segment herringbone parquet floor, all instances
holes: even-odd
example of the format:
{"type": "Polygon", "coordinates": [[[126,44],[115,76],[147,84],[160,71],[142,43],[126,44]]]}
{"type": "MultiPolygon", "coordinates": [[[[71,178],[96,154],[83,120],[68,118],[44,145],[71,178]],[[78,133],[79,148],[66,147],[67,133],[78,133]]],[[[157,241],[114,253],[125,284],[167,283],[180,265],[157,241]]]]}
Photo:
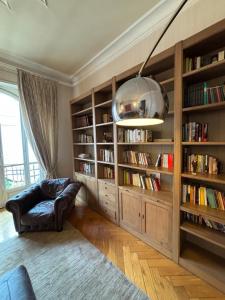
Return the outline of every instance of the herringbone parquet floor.
{"type": "MultiPolygon", "coordinates": [[[[72,225],[78,229],[83,235],[99,249],[116,265],[126,274],[126,276],[145,292],[153,300],[184,300],[188,299],[195,300],[225,300],[225,295],[190,273],[162,255],[154,249],[119,227],[113,224],[95,212],[84,206],[79,205],[72,213],[69,219],[72,225]]],[[[11,214],[3,210],[0,210],[0,242],[16,234],[14,228],[11,214]]]]}
{"type": "Polygon", "coordinates": [[[189,272],[161,254],[157,251],[121,228],[113,224],[95,212],[84,206],[78,206],[71,215],[69,221],[91,242],[99,249],[116,265],[125,273],[127,277],[145,292],[153,300],[185,300],[189,299],[194,300],[225,300],[225,295],[202,280],[193,275],[189,272]]]}

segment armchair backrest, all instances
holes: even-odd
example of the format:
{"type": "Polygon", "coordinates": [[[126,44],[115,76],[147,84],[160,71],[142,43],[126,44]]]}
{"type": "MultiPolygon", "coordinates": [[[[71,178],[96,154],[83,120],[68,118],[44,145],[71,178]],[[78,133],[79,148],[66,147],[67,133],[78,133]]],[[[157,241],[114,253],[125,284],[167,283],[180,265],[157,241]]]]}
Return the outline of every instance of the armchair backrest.
{"type": "Polygon", "coordinates": [[[59,178],[57,179],[48,179],[44,180],[40,183],[40,187],[43,195],[46,199],[53,199],[57,198],[60,194],[68,185],[71,181],[70,178],[59,178]]]}

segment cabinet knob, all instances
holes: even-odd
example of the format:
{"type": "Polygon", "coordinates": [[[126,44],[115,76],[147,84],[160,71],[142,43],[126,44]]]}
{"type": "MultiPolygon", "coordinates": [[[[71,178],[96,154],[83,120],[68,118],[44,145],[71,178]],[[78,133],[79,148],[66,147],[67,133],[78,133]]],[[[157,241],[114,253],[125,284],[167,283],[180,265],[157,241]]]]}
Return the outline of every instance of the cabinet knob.
{"type": "Polygon", "coordinates": [[[139,211],[139,216],[140,218],[141,214],[139,211]]]}
{"type": "Polygon", "coordinates": [[[145,217],[143,213],[142,218],[143,220],[145,217]]]}

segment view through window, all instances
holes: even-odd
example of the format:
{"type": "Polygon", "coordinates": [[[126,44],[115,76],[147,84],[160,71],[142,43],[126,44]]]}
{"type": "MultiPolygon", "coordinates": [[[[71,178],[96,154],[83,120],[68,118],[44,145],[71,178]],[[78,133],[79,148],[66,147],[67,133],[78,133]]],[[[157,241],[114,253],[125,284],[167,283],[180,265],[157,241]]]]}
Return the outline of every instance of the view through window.
{"type": "Polygon", "coordinates": [[[6,190],[10,190],[29,185],[33,183],[38,182],[42,179],[43,173],[31,147],[26,137],[24,129],[22,124],[19,104],[18,97],[5,93],[0,90],[0,160],[0,171],[2,172],[3,184],[6,190]]]}

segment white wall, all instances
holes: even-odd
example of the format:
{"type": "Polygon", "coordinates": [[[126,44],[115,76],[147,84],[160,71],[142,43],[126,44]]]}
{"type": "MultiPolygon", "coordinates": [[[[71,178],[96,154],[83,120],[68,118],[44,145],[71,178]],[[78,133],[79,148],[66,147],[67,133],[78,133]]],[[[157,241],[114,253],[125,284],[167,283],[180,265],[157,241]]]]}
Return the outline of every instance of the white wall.
{"type": "MultiPolygon", "coordinates": [[[[178,16],[160,43],[155,53],[160,52],[172,46],[177,42],[184,39],[225,18],[225,0],[189,0],[186,8],[178,16]]],[[[77,96],[90,89],[100,84],[118,74],[144,61],[149,51],[161,32],[166,20],[157,25],[152,34],[138,44],[131,48],[125,53],[118,57],[107,65],[82,81],[73,88],[73,95],[77,96]]]]}
{"type": "MultiPolygon", "coordinates": [[[[58,119],[59,123],[58,132],[58,158],[57,171],[59,177],[72,177],[72,144],[71,129],[69,108],[69,100],[71,99],[72,89],[71,87],[68,87],[58,83],[58,119]]],[[[17,84],[17,77],[15,71],[9,71],[0,68],[0,81],[8,82],[17,84]]]]}

